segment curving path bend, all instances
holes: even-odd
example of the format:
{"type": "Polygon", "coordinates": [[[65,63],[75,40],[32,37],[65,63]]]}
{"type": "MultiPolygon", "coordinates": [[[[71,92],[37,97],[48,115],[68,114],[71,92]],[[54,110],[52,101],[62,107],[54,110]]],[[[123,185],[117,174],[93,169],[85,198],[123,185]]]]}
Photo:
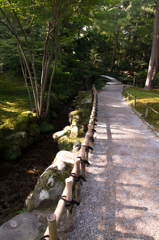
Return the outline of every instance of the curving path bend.
{"type": "Polygon", "coordinates": [[[123,240],[130,239],[159,240],[159,140],[147,127],[143,122],[131,109],[125,102],[121,94],[123,85],[106,85],[102,90],[98,92],[99,105],[98,110],[98,119],[95,137],[95,142],[93,146],[94,151],[90,155],[89,160],[91,164],[87,169],[87,181],[83,184],[82,191],[82,198],[80,206],[76,208],[74,218],[75,230],[68,235],[67,240],[75,240],[79,239],[86,240],[90,239],[93,240],[123,240]]]}

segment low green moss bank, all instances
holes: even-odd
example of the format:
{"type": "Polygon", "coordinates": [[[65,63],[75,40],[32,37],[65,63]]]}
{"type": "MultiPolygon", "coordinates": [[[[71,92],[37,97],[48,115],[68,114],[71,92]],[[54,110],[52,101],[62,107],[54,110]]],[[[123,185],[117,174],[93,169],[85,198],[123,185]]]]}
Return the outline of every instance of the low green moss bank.
{"type": "Polygon", "coordinates": [[[147,102],[149,102],[149,106],[158,112],[159,112],[159,89],[155,89],[147,91],[142,88],[136,87],[131,87],[126,90],[128,91],[131,95],[128,102],[128,94],[127,92],[126,94],[126,100],[133,108],[134,100],[133,96],[136,96],[136,105],[135,109],[140,113],[142,114],[141,117],[142,118],[159,131],[159,114],[156,113],[150,109],[149,110],[148,117],[146,118],[145,119],[146,107],[147,102]]]}

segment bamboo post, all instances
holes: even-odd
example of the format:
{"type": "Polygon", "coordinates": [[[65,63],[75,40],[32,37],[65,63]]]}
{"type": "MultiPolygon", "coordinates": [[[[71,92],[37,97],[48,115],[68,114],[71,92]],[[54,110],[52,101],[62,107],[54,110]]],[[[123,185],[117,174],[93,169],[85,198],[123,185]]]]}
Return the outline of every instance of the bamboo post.
{"type": "MultiPolygon", "coordinates": [[[[85,140],[86,138],[85,143],[86,147],[89,147],[89,142],[90,134],[88,133],[87,132],[86,136],[85,140]]],[[[88,155],[89,151],[85,151],[85,158],[88,162],[88,155]]]]}
{"type": "Polygon", "coordinates": [[[149,117],[148,116],[149,106],[149,102],[147,102],[146,111],[145,118],[149,117]]]}
{"type": "Polygon", "coordinates": [[[130,93],[128,91],[128,102],[130,98],[130,93]]]}
{"type": "MultiPolygon", "coordinates": [[[[81,187],[81,185],[80,181],[77,181],[76,184],[75,188],[76,190],[76,201],[79,202],[80,202],[81,187]]],[[[75,168],[76,176],[79,177],[80,175],[80,158],[77,157],[76,161],[75,162],[75,168]]]]}
{"type": "Polygon", "coordinates": [[[136,96],[134,96],[134,104],[133,106],[135,109],[136,105],[136,96]]]}
{"type": "Polygon", "coordinates": [[[49,214],[47,218],[49,230],[49,240],[57,240],[57,235],[56,220],[56,215],[54,214],[49,214]]]}
{"type": "MultiPolygon", "coordinates": [[[[66,200],[71,201],[72,201],[72,178],[70,177],[65,180],[66,188],[66,200]]],[[[73,215],[70,211],[71,205],[69,208],[68,206],[67,213],[68,221],[68,225],[69,231],[72,231],[74,229],[73,216],[73,215]]]]}
{"type": "MultiPolygon", "coordinates": [[[[91,140],[93,137],[94,132],[93,134],[94,125],[94,121],[92,119],[91,122],[88,127],[89,131],[88,129],[89,137],[88,141],[89,139],[88,144],[88,145],[85,146],[90,146],[91,147],[93,143],[93,141],[91,140]]],[[[91,149],[89,151],[91,154],[91,149]]],[[[87,139],[86,137],[86,141],[87,143],[87,139]]]]}
{"type": "MultiPolygon", "coordinates": [[[[80,156],[82,160],[85,160],[85,146],[84,142],[81,146],[80,156]]],[[[85,171],[85,166],[84,163],[83,165],[81,161],[81,173],[84,178],[86,177],[85,174],[86,176],[85,171]]]]}

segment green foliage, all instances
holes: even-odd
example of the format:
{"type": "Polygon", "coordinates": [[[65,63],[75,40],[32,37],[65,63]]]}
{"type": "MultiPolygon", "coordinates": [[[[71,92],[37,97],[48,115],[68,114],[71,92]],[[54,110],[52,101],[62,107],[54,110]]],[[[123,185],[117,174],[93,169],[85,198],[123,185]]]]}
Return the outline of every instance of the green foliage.
{"type": "Polygon", "coordinates": [[[23,208],[22,210],[16,212],[16,214],[19,214],[24,213],[29,211],[29,210],[28,206],[27,208],[23,208]]]}
{"type": "Polygon", "coordinates": [[[58,67],[60,68],[56,68],[54,78],[54,84],[59,84],[57,83],[63,84],[67,83],[68,84],[72,83],[73,79],[73,75],[69,72],[65,72],[63,71],[64,67],[58,67]]]}
{"type": "MultiPolygon", "coordinates": [[[[75,107],[77,107],[77,104],[80,109],[83,105],[84,100],[85,102],[86,93],[84,91],[80,91],[73,101],[72,105],[75,107]]],[[[85,108],[84,106],[83,108],[85,108]]]]}
{"type": "Polygon", "coordinates": [[[3,76],[1,76],[0,79],[0,117],[1,115],[0,123],[0,127],[6,126],[12,129],[16,122],[17,117],[22,111],[26,111],[30,110],[30,104],[29,99],[27,93],[26,87],[24,84],[23,80],[20,79],[22,78],[14,78],[14,79],[3,76]]]}

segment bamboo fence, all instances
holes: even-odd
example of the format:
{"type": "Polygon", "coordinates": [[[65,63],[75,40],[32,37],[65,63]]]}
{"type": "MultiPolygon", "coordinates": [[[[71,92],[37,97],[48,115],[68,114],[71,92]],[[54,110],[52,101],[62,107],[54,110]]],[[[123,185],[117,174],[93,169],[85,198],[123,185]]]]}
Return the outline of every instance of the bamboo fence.
{"type": "Polygon", "coordinates": [[[76,159],[70,176],[69,178],[65,179],[65,187],[55,210],[54,213],[48,215],[47,219],[48,223],[48,227],[47,227],[43,237],[40,239],[47,240],[58,240],[57,232],[57,228],[61,218],[63,212],[66,206],[67,211],[68,225],[69,231],[72,231],[74,228],[73,218],[73,214],[72,209],[74,204],[79,205],[80,203],[81,186],[81,182],[82,180],[86,181],[86,168],[89,164],[89,154],[93,150],[92,147],[94,140],[93,135],[94,137],[95,128],[94,130],[97,120],[97,110],[98,100],[97,91],[93,85],[92,92],[92,100],[90,112],[90,118],[87,130],[83,143],[82,143],[79,155],[76,159]],[[72,198],[72,192],[73,184],[75,184],[75,192],[76,198],[74,201],[72,198]]]}

